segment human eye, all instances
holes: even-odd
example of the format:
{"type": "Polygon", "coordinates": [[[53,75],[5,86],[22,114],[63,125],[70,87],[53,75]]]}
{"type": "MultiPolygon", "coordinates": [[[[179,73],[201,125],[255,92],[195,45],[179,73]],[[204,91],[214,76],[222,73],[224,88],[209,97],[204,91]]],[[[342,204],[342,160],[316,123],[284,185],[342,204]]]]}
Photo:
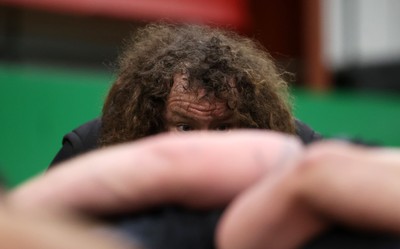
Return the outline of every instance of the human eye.
{"type": "Polygon", "coordinates": [[[215,128],[216,131],[229,131],[231,128],[231,126],[227,124],[222,124],[224,125],[220,125],[215,128]]]}
{"type": "Polygon", "coordinates": [[[184,124],[180,124],[176,126],[176,130],[180,132],[185,132],[192,131],[193,129],[190,125],[184,124]]]}

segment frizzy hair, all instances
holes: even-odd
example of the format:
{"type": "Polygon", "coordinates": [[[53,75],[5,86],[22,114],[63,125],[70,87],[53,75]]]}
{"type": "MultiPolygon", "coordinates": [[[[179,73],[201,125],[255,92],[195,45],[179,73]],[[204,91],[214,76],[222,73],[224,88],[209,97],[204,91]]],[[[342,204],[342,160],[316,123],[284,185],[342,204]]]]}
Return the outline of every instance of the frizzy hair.
{"type": "Polygon", "coordinates": [[[103,108],[100,144],[104,146],[137,139],[162,132],[166,130],[166,126],[164,117],[167,99],[173,84],[175,74],[186,74],[189,82],[188,90],[193,91],[204,89],[218,99],[226,102],[228,107],[234,111],[239,118],[239,127],[250,128],[269,129],[291,134],[295,133],[294,122],[290,109],[288,87],[286,82],[270,56],[258,43],[234,33],[204,26],[194,25],[152,24],[138,30],[126,47],[119,59],[119,66],[117,78],[110,90],[103,108]]]}

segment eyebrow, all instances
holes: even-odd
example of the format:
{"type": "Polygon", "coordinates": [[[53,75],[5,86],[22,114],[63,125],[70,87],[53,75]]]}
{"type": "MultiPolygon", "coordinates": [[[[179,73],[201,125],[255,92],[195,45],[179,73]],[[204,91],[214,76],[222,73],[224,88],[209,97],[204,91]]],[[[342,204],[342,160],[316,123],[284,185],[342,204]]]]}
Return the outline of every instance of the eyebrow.
{"type": "Polygon", "coordinates": [[[184,119],[185,121],[189,121],[193,122],[197,121],[195,119],[187,115],[182,112],[176,110],[172,110],[171,112],[171,116],[170,116],[172,120],[176,120],[178,118],[184,119]]]}
{"type": "MultiPolygon", "coordinates": [[[[172,121],[176,121],[177,118],[180,118],[188,122],[196,122],[198,121],[194,118],[185,114],[185,113],[176,110],[172,110],[171,113],[171,119],[172,121]]],[[[215,122],[235,122],[235,118],[233,113],[231,113],[226,115],[225,115],[220,118],[216,117],[214,119],[215,122]]],[[[212,123],[214,123],[213,121],[212,123]]]]}

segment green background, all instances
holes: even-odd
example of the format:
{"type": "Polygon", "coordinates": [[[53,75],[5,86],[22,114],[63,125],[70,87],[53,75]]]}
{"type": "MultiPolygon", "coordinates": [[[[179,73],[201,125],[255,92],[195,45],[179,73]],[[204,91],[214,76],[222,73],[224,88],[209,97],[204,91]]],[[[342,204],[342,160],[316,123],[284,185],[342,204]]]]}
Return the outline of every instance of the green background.
{"type": "MultiPolygon", "coordinates": [[[[96,117],[100,114],[102,103],[113,78],[113,74],[96,71],[80,71],[76,70],[0,64],[0,173],[9,187],[15,186],[32,176],[41,172],[47,167],[56,153],[60,149],[62,136],[84,122],[96,117]]],[[[294,96],[294,109],[297,117],[311,126],[316,130],[326,136],[344,136],[361,138],[367,141],[374,142],[387,146],[400,146],[400,94],[371,93],[351,91],[333,91],[326,93],[315,93],[301,89],[297,89],[292,91],[294,96]]]]}

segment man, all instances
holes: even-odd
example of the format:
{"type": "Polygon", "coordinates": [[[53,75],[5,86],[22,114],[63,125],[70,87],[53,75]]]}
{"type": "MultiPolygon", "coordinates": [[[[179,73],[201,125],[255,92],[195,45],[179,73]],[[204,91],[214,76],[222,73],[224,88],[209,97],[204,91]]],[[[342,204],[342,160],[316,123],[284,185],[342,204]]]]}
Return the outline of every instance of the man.
{"type": "MultiPolygon", "coordinates": [[[[303,148],[297,139],[285,135],[262,131],[243,131],[228,133],[191,134],[182,136],[166,135],[158,136],[92,153],[70,161],[22,186],[9,194],[4,203],[15,212],[27,211],[34,213],[53,210],[56,214],[69,213],[104,214],[140,210],[166,203],[171,203],[193,209],[202,210],[229,205],[218,225],[216,236],[217,249],[250,249],[265,248],[282,249],[301,248],[306,242],[330,228],[339,224],[358,230],[376,231],[400,235],[400,184],[400,151],[396,149],[363,148],[341,142],[329,142],[319,143],[303,148]],[[197,156],[198,160],[193,160],[193,156],[197,156]]],[[[340,248],[399,248],[400,240],[395,237],[358,236],[358,244],[354,242],[354,236],[342,237],[335,234],[330,239],[325,237],[323,242],[304,247],[313,249],[340,248]]],[[[166,234],[173,235],[174,231],[163,230],[166,234]]],[[[155,234],[147,240],[154,240],[155,234]]],[[[7,237],[1,243],[13,238],[7,237]]]]}
{"type": "Polygon", "coordinates": [[[274,130],[288,134],[298,134],[305,144],[320,139],[319,135],[293,117],[290,107],[287,82],[283,78],[284,73],[277,69],[270,55],[256,43],[247,38],[241,37],[233,33],[202,26],[154,24],[139,30],[125,50],[119,61],[118,76],[109,93],[103,108],[102,120],[94,120],[66,135],[63,141],[63,147],[51,164],[53,165],[78,154],[100,147],[130,141],[167,131],[182,132],[197,130],[211,130],[224,131],[241,128],[250,128],[274,130]]]}

